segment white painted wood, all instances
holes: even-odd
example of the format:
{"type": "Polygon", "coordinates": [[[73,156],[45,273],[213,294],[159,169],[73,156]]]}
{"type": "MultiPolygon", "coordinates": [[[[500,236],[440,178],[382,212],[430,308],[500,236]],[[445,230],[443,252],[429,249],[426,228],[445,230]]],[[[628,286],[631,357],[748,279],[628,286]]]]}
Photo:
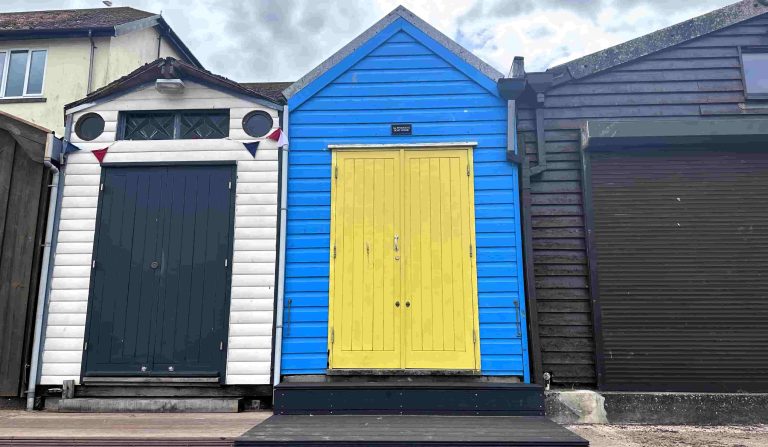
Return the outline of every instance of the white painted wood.
{"type": "Polygon", "coordinates": [[[276,251],[278,152],[275,142],[264,138],[256,139],[245,134],[242,128],[242,117],[254,110],[264,110],[274,117],[275,129],[278,124],[278,113],[244,98],[226,94],[193,82],[187,82],[184,94],[178,97],[159,94],[151,84],[118,97],[111,101],[82,108],[73,114],[73,122],[86,113],[97,112],[105,119],[105,132],[92,142],[81,141],[74,132],[71,141],[82,150],[69,155],[65,173],[61,217],[45,334],[41,381],[44,385],[60,385],[71,378],[79,383],[89,291],[93,243],[96,225],[101,166],[90,151],[109,147],[104,163],[212,162],[237,161],[237,170],[234,253],[232,259],[232,282],[226,383],[231,384],[268,384],[270,380],[276,251]],[[230,110],[230,137],[219,140],[115,141],[119,112],[134,110],[168,110],[185,108],[199,109],[216,108],[230,110]],[[260,141],[255,159],[243,146],[244,142],[260,141]]]}

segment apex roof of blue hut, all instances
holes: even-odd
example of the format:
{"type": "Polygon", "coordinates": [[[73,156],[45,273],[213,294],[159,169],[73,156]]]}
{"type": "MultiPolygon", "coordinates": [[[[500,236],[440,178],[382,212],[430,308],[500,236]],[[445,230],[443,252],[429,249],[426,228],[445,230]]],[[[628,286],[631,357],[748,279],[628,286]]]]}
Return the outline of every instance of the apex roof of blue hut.
{"type": "Polygon", "coordinates": [[[493,93],[497,94],[496,81],[504,75],[450,38],[401,5],[384,17],[289,87],[282,92],[291,107],[297,107],[393,35],[399,31],[406,32],[493,93]]]}

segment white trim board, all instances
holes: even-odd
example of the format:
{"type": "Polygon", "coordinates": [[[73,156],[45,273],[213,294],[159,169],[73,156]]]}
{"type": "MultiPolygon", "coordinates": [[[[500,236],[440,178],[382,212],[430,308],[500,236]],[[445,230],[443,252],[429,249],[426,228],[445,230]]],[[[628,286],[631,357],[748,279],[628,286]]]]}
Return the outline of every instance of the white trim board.
{"type": "Polygon", "coordinates": [[[393,149],[395,148],[416,149],[420,148],[429,149],[452,148],[459,147],[474,149],[478,144],[477,142],[448,142],[446,143],[419,143],[397,144],[350,144],[328,145],[329,150],[362,149],[374,150],[377,149],[393,149]]]}

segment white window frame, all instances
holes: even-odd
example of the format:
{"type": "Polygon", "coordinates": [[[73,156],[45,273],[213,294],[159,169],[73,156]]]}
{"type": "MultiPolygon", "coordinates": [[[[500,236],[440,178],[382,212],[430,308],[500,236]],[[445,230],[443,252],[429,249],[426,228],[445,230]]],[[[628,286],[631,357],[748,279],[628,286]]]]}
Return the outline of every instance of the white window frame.
{"type": "Polygon", "coordinates": [[[0,85],[0,99],[36,98],[43,97],[45,90],[45,82],[48,60],[48,50],[45,48],[9,48],[5,49],[0,49],[0,53],[5,53],[5,58],[4,65],[1,67],[2,71],[2,82],[0,85]],[[8,71],[12,52],[20,52],[25,50],[28,54],[26,64],[24,79],[24,83],[21,96],[6,96],[5,94],[8,77],[8,71]],[[31,65],[32,55],[36,51],[41,51],[45,53],[45,59],[43,67],[41,93],[28,94],[27,91],[31,65]]]}

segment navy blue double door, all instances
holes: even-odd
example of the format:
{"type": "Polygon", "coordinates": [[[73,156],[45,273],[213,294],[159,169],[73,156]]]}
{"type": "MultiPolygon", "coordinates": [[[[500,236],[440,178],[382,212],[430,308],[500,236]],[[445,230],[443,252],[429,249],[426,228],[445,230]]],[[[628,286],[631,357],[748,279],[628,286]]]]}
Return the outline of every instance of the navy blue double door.
{"type": "Polygon", "coordinates": [[[83,370],[84,376],[119,376],[144,375],[224,378],[231,279],[231,259],[233,237],[235,165],[222,166],[117,166],[104,168],[96,227],[83,370]]]}

